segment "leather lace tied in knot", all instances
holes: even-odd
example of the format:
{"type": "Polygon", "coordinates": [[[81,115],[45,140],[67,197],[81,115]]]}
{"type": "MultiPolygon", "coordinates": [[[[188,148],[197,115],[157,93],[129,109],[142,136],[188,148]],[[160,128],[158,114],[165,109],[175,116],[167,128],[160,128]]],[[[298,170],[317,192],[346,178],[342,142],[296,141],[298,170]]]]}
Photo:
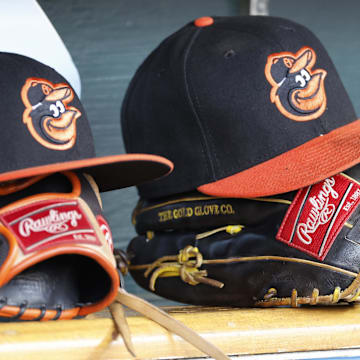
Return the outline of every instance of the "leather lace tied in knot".
{"type": "Polygon", "coordinates": [[[150,265],[144,274],[146,278],[155,269],[150,279],[149,287],[153,292],[155,289],[155,283],[158,277],[168,277],[179,276],[185,282],[191,285],[196,285],[201,283],[220,288],[224,287],[224,284],[216,280],[207,278],[207,271],[198,269],[202,266],[203,257],[198,248],[189,245],[180,251],[178,255],[169,256],[165,256],[158,259],[150,265]]]}
{"type": "Polygon", "coordinates": [[[297,290],[293,289],[290,297],[278,298],[277,295],[278,291],[274,288],[270,288],[264,296],[263,300],[258,301],[255,305],[265,307],[272,306],[286,306],[297,307],[301,305],[328,305],[340,303],[344,303],[359,302],[360,298],[360,273],[358,275],[350,286],[346,289],[342,291],[340,287],[335,287],[333,293],[325,295],[319,295],[319,289],[315,288],[313,290],[311,296],[307,296],[303,297],[299,296],[297,290]]]}

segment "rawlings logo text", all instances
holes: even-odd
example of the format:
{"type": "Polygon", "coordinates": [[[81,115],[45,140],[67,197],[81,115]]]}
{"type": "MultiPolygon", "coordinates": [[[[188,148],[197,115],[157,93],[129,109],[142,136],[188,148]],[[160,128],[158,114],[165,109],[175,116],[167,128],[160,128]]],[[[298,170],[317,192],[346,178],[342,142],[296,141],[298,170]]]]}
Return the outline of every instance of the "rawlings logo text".
{"type": "Polygon", "coordinates": [[[54,234],[66,231],[69,229],[68,222],[70,222],[71,226],[76,227],[78,223],[77,221],[81,219],[82,215],[75,210],[64,212],[59,212],[56,210],[50,210],[49,215],[38,219],[34,220],[30,217],[24,219],[20,221],[18,230],[21,235],[28,238],[31,234],[31,232],[41,232],[43,231],[49,233],[54,234]]]}
{"type": "Polygon", "coordinates": [[[329,198],[337,199],[339,195],[333,188],[335,184],[335,179],[332,177],[325,180],[321,190],[317,196],[313,196],[309,199],[309,203],[313,206],[312,207],[305,222],[298,224],[296,231],[300,241],[307,245],[311,244],[313,239],[312,240],[311,234],[314,234],[320,225],[326,224],[332,217],[335,211],[335,205],[329,203],[329,198]]]}
{"type": "Polygon", "coordinates": [[[277,234],[276,239],[294,248],[318,259],[323,262],[335,241],[343,241],[343,236],[338,237],[348,220],[356,209],[359,209],[360,199],[360,183],[352,179],[348,175],[342,174],[336,174],[331,177],[310,186],[299,189],[284,218],[277,234]]]}

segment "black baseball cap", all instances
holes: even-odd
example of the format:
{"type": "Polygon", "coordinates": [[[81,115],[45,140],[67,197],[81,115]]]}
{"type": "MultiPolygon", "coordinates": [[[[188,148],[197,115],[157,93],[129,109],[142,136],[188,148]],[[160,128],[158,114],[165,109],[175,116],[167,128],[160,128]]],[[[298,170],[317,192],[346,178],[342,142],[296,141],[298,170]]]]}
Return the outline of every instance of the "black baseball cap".
{"type": "Polygon", "coordinates": [[[95,157],[94,143],[91,131],[84,109],[75,92],[64,78],[53,69],[33,59],[12,53],[0,53],[0,107],[1,111],[0,120],[1,127],[0,156],[0,182],[6,182],[60,171],[80,169],[93,176],[101,192],[133,185],[165,175],[172,169],[172,163],[161,156],[141,154],[126,154],[101,157],[95,157]]]}
{"type": "Polygon", "coordinates": [[[137,71],[130,84],[122,108],[122,128],[127,151],[148,152],[164,156],[173,161],[175,168],[171,175],[155,182],[138,186],[141,197],[152,198],[194,190],[215,196],[230,197],[258,197],[291,191],[312,184],[352,166],[360,162],[360,124],[347,93],[328,54],[318,39],[305,27],[288,20],[274,17],[244,16],[240,17],[204,17],[191,22],[167,38],[150,54],[137,71]]]}

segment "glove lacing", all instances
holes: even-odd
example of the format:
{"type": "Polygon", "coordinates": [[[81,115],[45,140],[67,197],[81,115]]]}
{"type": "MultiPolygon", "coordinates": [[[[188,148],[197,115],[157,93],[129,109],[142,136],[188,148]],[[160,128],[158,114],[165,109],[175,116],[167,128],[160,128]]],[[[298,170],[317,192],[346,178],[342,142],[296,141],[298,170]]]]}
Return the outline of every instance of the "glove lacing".
{"type": "MultiPolygon", "coordinates": [[[[219,288],[223,288],[224,284],[218,280],[207,278],[208,274],[206,270],[199,270],[203,263],[203,256],[196,246],[189,245],[179,251],[179,254],[175,255],[164,256],[158,259],[148,266],[143,275],[147,278],[154,269],[156,269],[150,277],[149,288],[154,292],[156,280],[160,277],[166,277],[179,276],[186,283],[193,285],[197,285],[200,283],[219,288]]],[[[219,232],[224,231],[232,235],[239,233],[246,226],[242,225],[229,225],[218,228],[195,235],[195,240],[200,240],[219,232]]],[[[154,236],[153,232],[149,231],[147,233],[147,238],[150,239],[154,236]]]]}

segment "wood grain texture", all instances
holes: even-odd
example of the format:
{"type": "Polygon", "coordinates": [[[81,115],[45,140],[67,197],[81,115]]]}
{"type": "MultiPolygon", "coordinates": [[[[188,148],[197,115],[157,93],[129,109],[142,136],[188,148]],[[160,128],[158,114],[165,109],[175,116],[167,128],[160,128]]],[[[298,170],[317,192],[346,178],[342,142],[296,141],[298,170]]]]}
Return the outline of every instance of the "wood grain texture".
{"type": "MultiPolygon", "coordinates": [[[[299,308],[295,309],[217,309],[193,307],[178,307],[167,309],[169,313],[230,355],[238,355],[343,349],[348,348],[360,348],[360,306],[340,306],[336,307],[299,308]]],[[[111,319],[103,318],[95,319],[90,319],[50,322],[14,323],[0,324],[0,359],[22,360],[49,359],[55,360],[110,359],[131,359],[121,338],[113,339],[115,329],[111,319]]],[[[180,358],[203,357],[201,353],[178,337],[171,334],[156,324],[140,316],[129,316],[128,321],[132,335],[132,339],[139,359],[180,358]]]]}

